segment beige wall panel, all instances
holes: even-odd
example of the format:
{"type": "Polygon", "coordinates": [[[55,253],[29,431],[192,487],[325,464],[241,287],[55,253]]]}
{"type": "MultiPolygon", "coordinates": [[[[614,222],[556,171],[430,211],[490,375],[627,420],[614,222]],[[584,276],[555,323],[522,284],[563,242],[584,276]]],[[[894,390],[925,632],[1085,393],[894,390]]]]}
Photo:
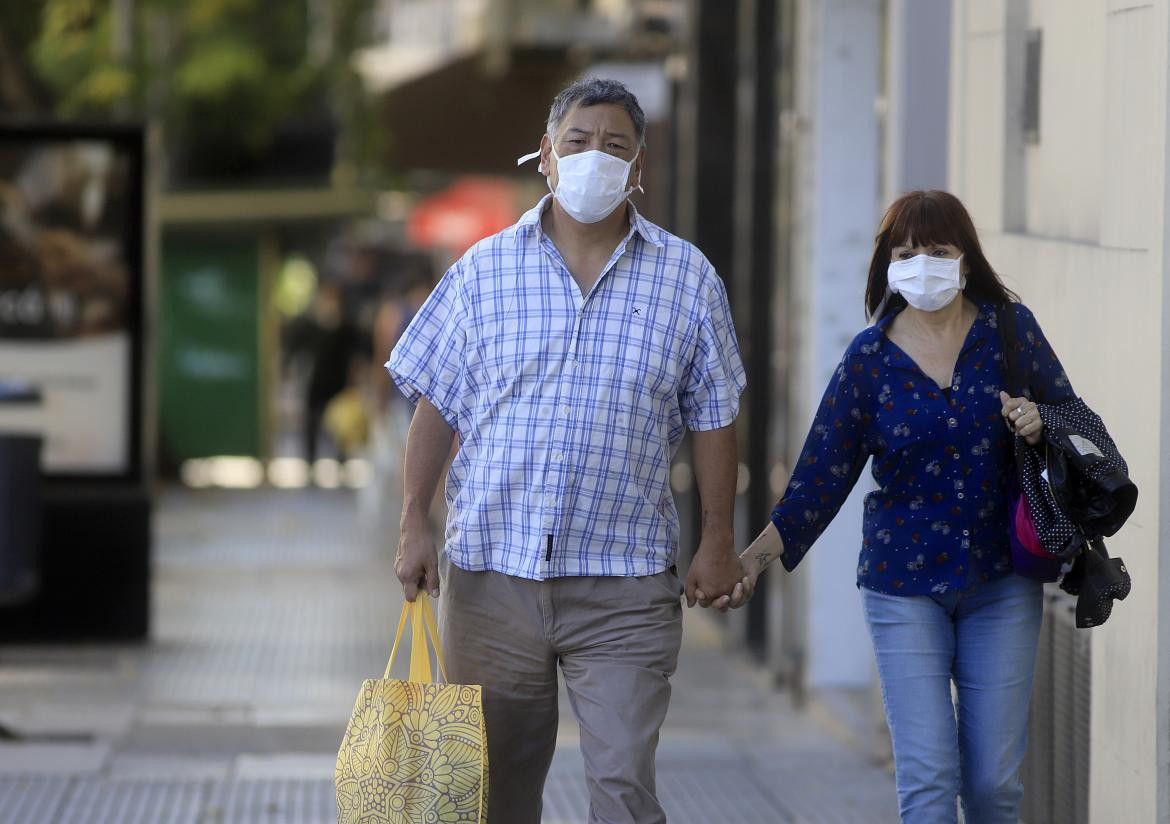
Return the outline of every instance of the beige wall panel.
{"type": "MultiPolygon", "coordinates": [[[[1040,131],[1038,144],[1026,146],[1026,226],[1029,234],[1094,243],[1098,242],[1100,234],[1100,208],[1104,170],[1101,160],[1105,128],[1103,75],[1105,31],[1101,0],[1033,0],[1027,27],[1042,30],[1042,64],[1040,76],[1040,131]]],[[[1010,80],[1023,86],[1023,75],[1010,80]]]]}
{"type": "Polygon", "coordinates": [[[952,130],[958,177],[952,185],[955,192],[981,220],[978,228],[997,231],[1002,227],[1003,211],[1002,206],[1003,190],[1002,175],[996,172],[1003,167],[1004,135],[1003,114],[1005,109],[1003,89],[1004,39],[1001,33],[967,34],[962,51],[966,56],[965,65],[958,69],[960,88],[957,102],[960,107],[960,117],[952,130]]]}
{"type": "Polygon", "coordinates": [[[961,0],[955,5],[958,18],[969,34],[998,33],[1003,31],[1007,2],[1018,2],[1018,0],[961,0]]]}
{"type": "Polygon", "coordinates": [[[1158,164],[1166,100],[1158,96],[1164,84],[1155,82],[1159,43],[1153,6],[1109,13],[1106,17],[1104,140],[1103,168],[1108,166],[1101,203],[1101,241],[1104,245],[1131,248],[1149,248],[1153,242],[1161,198],[1160,181],[1151,176],[1151,164],[1158,164]]]}
{"type": "Polygon", "coordinates": [[[1156,822],[1157,664],[1159,530],[1161,407],[1162,284],[1159,254],[1106,249],[1097,246],[1035,239],[1020,235],[985,236],[989,259],[1035,313],[1062,361],[1077,392],[1102,416],[1128,462],[1131,475],[1141,490],[1138,507],[1124,529],[1108,542],[1111,551],[1124,557],[1135,581],[1132,595],[1117,607],[1107,625],[1093,630],[1093,684],[1091,822],[1115,824],[1117,809],[1127,810],[1127,820],[1156,822]]]}

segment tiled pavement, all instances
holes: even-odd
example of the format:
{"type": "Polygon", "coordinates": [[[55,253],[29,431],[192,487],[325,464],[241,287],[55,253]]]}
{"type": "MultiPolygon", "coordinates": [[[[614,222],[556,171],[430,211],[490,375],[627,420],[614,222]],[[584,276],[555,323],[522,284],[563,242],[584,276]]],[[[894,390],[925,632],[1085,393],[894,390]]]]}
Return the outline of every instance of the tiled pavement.
{"type": "MultiPolygon", "coordinates": [[[[317,824],[333,821],[332,761],[360,680],[381,671],[401,601],[386,547],[379,547],[361,528],[351,492],[300,491],[198,492],[171,490],[160,495],[157,518],[153,641],[148,645],[0,647],[0,725],[21,735],[18,741],[0,741],[0,824],[317,824]]],[[[897,821],[891,776],[791,706],[786,695],[768,688],[748,663],[723,649],[715,616],[687,612],[683,654],[659,754],[659,791],[672,822],[786,822],[878,824],[897,821]]],[[[564,707],[557,754],[546,788],[545,824],[581,823],[588,807],[571,712],[564,707]]]]}

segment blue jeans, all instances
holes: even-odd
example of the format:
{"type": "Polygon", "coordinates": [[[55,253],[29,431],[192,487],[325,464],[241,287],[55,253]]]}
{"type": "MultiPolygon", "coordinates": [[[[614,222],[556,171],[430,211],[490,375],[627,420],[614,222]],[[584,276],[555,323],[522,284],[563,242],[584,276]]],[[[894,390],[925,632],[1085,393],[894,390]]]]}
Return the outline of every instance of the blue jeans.
{"type": "Polygon", "coordinates": [[[961,796],[966,824],[1016,824],[1023,790],[1018,774],[1026,749],[1029,704],[1042,611],[1042,583],[1011,574],[965,591],[933,596],[893,596],[862,588],[863,606],[875,651],[893,749],[900,812],[903,824],[952,824],[957,821],[956,796],[961,796]],[[952,680],[958,700],[952,701],[952,680]]]}

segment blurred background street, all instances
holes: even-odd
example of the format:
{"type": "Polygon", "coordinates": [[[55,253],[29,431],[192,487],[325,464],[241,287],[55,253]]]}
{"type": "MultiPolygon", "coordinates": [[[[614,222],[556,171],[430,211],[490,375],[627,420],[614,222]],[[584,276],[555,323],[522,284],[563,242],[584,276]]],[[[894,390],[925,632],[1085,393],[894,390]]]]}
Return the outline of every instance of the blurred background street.
{"type": "MultiPolygon", "coordinates": [[[[637,95],[648,119],[644,190],[630,198],[643,216],[698,246],[726,284],[749,383],[738,418],[737,543],[755,537],[787,481],[828,378],[865,320],[863,294],[875,230],[885,206],[911,188],[948,188],[968,206],[991,264],[1037,316],[1079,393],[1107,422],[1142,494],[1128,526],[1109,543],[1133,573],[1133,593],[1102,628],[1075,630],[1068,598],[1050,586],[1036,670],[1022,818],[1029,824],[1170,823],[1170,596],[1170,319],[1170,0],[25,0],[0,3],[0,822],[318,822],[332,819],[332,758],[361,679],[381,672],[401,596],[393,575],[405,434],[412,412],[382,368],[390,350],[444,271],[475,242],[510,225],[548,191],[544,177],[515,160],[537,148],[554,94],[584,75],[618,79],[637,95]]],[[[769,571],[748,607],[725,617],[687,612],[684,655],[658,763],[670,820],[891,822],[895,801],[875,666],[855,584],[864,480],[796,572],[769,571]]],[[[568,711],[548,792],[548,821],[580,821],[585,798],[568,711]]],[[[669,475],[682,523],[680,570],[697,544],[699,506],[685,439],[669,475]]]]}

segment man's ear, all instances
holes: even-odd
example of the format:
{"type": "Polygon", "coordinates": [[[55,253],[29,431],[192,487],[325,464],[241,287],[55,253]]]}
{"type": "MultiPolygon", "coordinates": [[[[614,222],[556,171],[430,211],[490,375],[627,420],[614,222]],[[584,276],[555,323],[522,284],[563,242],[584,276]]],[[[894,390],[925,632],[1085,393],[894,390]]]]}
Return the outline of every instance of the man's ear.
{"type": "Polygon", "coordinates": [[[539,172],[547,176],[551,174],[551,161],[552,143],[546,131],[542,136],[540,146],[540,155],[538,167],[539,172]]]}
{"type": "Polygon", "coordinates": [[[627,189],[631,187],[636,189],[641,187],[642,176],[646,153],[646,148],[644,145],[638,152],[631,169],[631,179],[628,183],[627,189]]]}

